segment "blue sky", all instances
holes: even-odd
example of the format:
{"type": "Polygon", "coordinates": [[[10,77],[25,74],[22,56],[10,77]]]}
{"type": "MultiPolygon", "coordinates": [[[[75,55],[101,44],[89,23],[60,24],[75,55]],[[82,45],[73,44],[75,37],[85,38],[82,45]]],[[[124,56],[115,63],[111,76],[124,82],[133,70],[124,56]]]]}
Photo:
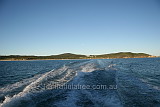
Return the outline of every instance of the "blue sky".
{"type": "Polygon", "coordinates": [[[160,55],[160,0],[1,0],[0,3],[0,55],[50,55],[64,53],[68,52],[82,54],[101,54],[119,52],[143,52],[148,53],[154,55],[160,55]]]}

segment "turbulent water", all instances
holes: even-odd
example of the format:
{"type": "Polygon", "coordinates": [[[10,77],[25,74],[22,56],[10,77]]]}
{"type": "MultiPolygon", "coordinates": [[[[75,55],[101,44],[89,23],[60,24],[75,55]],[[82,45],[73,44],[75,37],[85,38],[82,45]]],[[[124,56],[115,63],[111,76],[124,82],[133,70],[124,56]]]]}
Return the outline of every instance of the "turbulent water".
{"type": "Polygon", "coordinates": [[[137,58],[133,59],[106,59],[84,60],[65,60],[57,61],[59,60],[49,61],[0,61],[0,107],[143,107],[160,107],[160,58],[137,58]]]}

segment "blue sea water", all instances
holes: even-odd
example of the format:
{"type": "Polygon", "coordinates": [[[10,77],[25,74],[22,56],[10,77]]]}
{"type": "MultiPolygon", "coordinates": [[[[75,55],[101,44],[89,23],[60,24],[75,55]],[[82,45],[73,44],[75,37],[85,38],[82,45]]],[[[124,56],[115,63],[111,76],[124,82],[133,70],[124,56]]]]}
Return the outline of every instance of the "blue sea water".
{"type": "Polygon", "coordinates": [[[128,59],[102,59],[80,60],[57,60],[25,61],[0,61],[0,107],[72,107],[135,107],[160,107],[160,58],[130,58],[128,59]]]}

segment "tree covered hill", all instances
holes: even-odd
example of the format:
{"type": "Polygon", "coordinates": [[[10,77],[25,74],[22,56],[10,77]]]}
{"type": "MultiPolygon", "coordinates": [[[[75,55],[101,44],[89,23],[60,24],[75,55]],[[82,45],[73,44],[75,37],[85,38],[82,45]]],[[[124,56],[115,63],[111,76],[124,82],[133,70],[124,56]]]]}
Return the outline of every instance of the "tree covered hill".
{"type": "Polygon", "coordinates": [[[45,56],[28,56],[14,55],[4,56],[0,56],[0,60],[41,60],[56,59],[104,59],[119,58],[141,58],[150,57],[154,57],[150,55],[145,53],[140,53],[124,52],[120,52],[118,53],[105,54],[99,55],[89,55],[89,56],[77,54],[67,53],[57,55],[45,56]]]}
{"type": "Polygon", "coordinates": [[[96,58],[140,58],[147,57],[151,57],[151,55],[144,53],[139,53],[125,52],[121,52],[117,53],[106,54],[100,55],[96,55],[96,58]]]}

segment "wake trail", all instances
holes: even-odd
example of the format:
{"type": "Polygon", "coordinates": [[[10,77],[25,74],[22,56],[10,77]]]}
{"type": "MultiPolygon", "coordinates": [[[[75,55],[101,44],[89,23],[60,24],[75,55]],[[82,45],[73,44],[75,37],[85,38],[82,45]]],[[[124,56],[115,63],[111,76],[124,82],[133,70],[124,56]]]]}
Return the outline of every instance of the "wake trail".
{"type": "Polygon", "coordinates": [[[78,63],[74,62],[74,63],[69,64],[62,67],[56,70],[53,70],[49,72],[43,74],[29,79],[29,82],[21,82],[15,83],[20,86],[13,87],[15,86],[15,84],[5,87],[6,88],[1,88],[0,91],[3,93],[2,96],[5,95],[10,92],[19,88],[23,86],[26,86],[22,91],[10,97],[11,96],[5,96],[5,100],[0,104],[0,106],[5,107],[14,107],[15,103],[18,106],[23,106],[23,103],[20,102],[30,102],[29,105],[30,103],[33,107],[34,104],[32,104],[33,100],[32,98],[34,98],[38,95],[35,95],[40,93],[40,94],[49,90],[55,89],[56,85],[52,83],[58,83],[58,85],[62,85],[68,82],[73,79],[73,78],[76,74],[76,72],[75,68],[78,68],[75,66],[80,66],[84,64],[86,64],[86,62],[78,63]],[[12,89],[9,89],[7,90],[8,87],[12,87],[12,89]]]}
{"type": "MultiPolygon", "coordinates": [[[[66,99],[63,99],[59,101],[54,103],[55,106],[60,107],[67,107],[71,106],[75,107],[80,106],[93,106],[97,107],[106,106],[113,106],[111,107],[117,106],[121,107],[122,105],[118,94],[116,89],[112,89],[106,88],[108,89],[82,89],[76,90],[78,89],[70,90],[67,92],[65,94],[66,99]]],[[[85,85],[94,86],[99,85],[97,86],[104,85],[108,87],[111,86],[116,86],[116,71],[112,65],[113,65],[110,61],[98,60],[92,60],[91,62],[86,64],[86,65],[81,66],[82,70],[79,70],[78,74],[77,75],[69,84],[80,85],[85,85]]]]}
{"type": "MultiPolygon", "coordinates": [[[[89,86],[98,85],[105,85],[108,87],[110,87],[110,85],[116,85],[116,73],[115,64],[111,61],[113,60],[90,60],[86,61],[80,62],[75,62],[64,65],[61,68],[53,70],[33,78],[29,79],[31,81],[29,82],[24,84],[20,84],[20,86],[25,86],[25,88],[20,92],[12,96],[5,96],[5,100],[0,104],[1,107],[14,107],[16,104],[16,107],[31,107],[48,106],[67,107],[71,106],[75,107],[82,106],[97,106],[95,107],[104,106],[122,106],[119,96],[116,89],[108,89],[110,88],[105,89],[57,89],[58,86],[70,85],[74,84],[75,85],[91,85],[89,86]]],[[[5,92],[3,88],[4,93],[10,92],[9,91],[9,90],[5,92]]],[[[14,90],[18,88],[13,88],[14,90]]]]}

